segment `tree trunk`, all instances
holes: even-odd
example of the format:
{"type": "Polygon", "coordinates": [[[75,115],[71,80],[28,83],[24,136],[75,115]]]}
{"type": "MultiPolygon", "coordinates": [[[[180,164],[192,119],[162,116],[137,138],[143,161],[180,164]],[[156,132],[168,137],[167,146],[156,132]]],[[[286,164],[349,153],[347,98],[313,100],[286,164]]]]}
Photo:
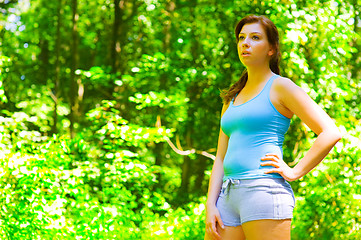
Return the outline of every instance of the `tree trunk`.
{"type": "MultiPolygon", "coordinates": [[[[181,183],[181,184],[178,195],[179,195],[179,199],[182,201],[186,201],[188,200],[189,186],[191,174],[191,167],[192,159],[187,155],[185,155],[184,158],[182,166],[181,183]]],[[[186,139],[187,145],[187,149],[190,149],[192,145],[193,141],[192,140],[192,128],[188,127],[186,139]]],[[[192,127],[192,122],[194,121],[190,121],[192,127]]]]}
{"type": "MultiPolygon", "coordinates": [[[[171,51],[170,45],[171,33],[171,21],[168,21],[168,22],[164,24],[163,33],[164,33],[163,46],[163,52],[164,54],[172,52],[171,51]]],[[[155,157],[156,159],[155,163],[157,166],[161,166],[163,161],[164,156],[163,151],[164,153],[164,146],[165,146],[163,142],[159,142],[161,143],[156,143],[156,146],[154,150],[155,157]]],[[[160,77],[160,90],[167,90],[168,88],[168,74],[165,72],[163,72],[160,77]]],[[[166,11],[170,14],[168,15],[173,16],[173,13],[175,9],[175,3],[171,0],[166,6],[166,11]]],[[[161,127],[161,119],[165,119],[165,117],[163,117],[165,113],[164,109],[160,108],[159,111],[159,115],[157,116],[157,120],[156,127],[161,127]]],[[[158,174],[158,181],[160,184],[161,180],[161,174],[158,174]]],[[[163,123],[167,126],[167,122],[163,123]]]]}
{"type": "MultiPolygon", "coordinates": [[[[182,173],[181,186],[179,190],[180,197],[183,197],[184,202],[185,201],[189,200],[189,187],[190,179],[193,173],[191,165],[193,160],[188,156],[184,156],[184,161],[182,167],[182,173]]],[[[196,132],[195,125],[194,114],[197,110],[194,104],[189,106],[187,113],[188,122],[186,125],[187,130],[186,137],[186,143],[187,149],[190,149],[196,147],[192,144],[194,143],[192,135],[196,132]]],[[[192,41],[192,45],[191,49],[192,59],[193,59],[192,66],[195,67],[197,66],[196,59],[198,58],[198,54],[197,54],[199,46],[198,40],[196,34],[195,36],[196,26],[192,23],[192,29],[191,33],[193,36],[191,37],[192,41]]],[[[192,81],[189,86],[187,90],[187,97],[189,98],[191,103],[199,101],[197,94],[199,91],[199,87],[196,81],[192,81]]],[[[194,11],[194,10],[197,5],[197,1],[195,0],[190,3],[190,22],[194,22],[196,17],[194,11]]]]}
{"type": "Polygon", "coordinates": [[[52,134],[56,134],[57,132],[57,125],[58,117],[57,113],[58,105],[59,90],[60,76],[60,44],[61,32],[60,34],[62,15],[62,0],[58,0],[57,19],[56,39],[55,48],[55,53],[56,55],[55,68],[54,87],[52,97],[53,97],[54,105],[53,116],[53,120],[52,131],[51,129],[52,134]]]}
{"type": "MultiPolygon", "coordinates": [[[[113,33],[112,37],[111,54],[111,61],[112,71],[113,73],[117,72],[119,63],[118,60],[118,52],[120,52],[119,34],[120,25],[122,17],[122,10],[120,5],[121,1],[119,0],[114,0],[114,14],[113,33]]],[[[124,4],[124,1],[121,2],[124,4]]]]}
{"type": "MultiPolygon", "coordinates": [[[[50,54],[49,47],[49,40],[46,38],[39,38],[39,47],[41,50],[39,57],[40,62],[41,62],[39,71],[39,75],[38,79],[40,84],[46,85],[48,84],[49,72],[49,58],[50,54]]],[[[49,27],[47,22],[45,20],[44,22],[45,16],[40,15],[37,21],[39,25],[39,30],[45,35],[47,35],[48,30],[49,32],[49,27]]],[[[40,2],[42,7],[49,7],[47,2],[43,0],[43,1],[40,2]]],[[[40,5],[38,8],[41,9],[40,5]]]]}
{"type": "MultiPolygon", "coordinates": [[[[155,144],[154,152],[155,156],[155,165],[160,166],[161,166],[163,161],[162,161],[164,156],[163,155],[164,143],[162,142],[155,144]]],[[[157,176],[158,184],[161,186],[163,186],[163,184],[161,184],[162,178],[161,172],[160,172],[155,176],[157,176]]]]}
{"type": "MultiPolygon", "coordinates": [[[[39,58],[40,58],[41,63],[41,67],[39,73],[39,79],[41,79],[40,83],[46,85],[48,82],[48,77],[49,59],[49,41],[46,39],[40,39],[39,44],[41,50],[39,58]]],[[[44,28],[42,29],[46,31],[44,28]]]]}
{"type": "Polygon", "coordinates": [[[207,186],[209,184],[204,184],[205,170],[207,166],[208,158],[202,155],[198,155],[197,158],[197,163],[195,171],[196,178],[195,183],[193,186],[193,192],[195,192],[203,194],[202,192],[206,192],[207,186]]]}
{"type": "Polygon", "coordinates": [[[72,0],[72,37],[71,66],[70,92],[70,105],[71,109],[70,114],[70,138],[74,138],[75,134],[74,125],[76,122],[76,117],[78,114],[78,106],[77,101],[78,87],[77,78],[75,72],[78,67],[78,61],[79,57],[78,52],[78,42],[77,21],[79,16],[77,12],[77,4],[78,4],[77,0],[72,0]]]}

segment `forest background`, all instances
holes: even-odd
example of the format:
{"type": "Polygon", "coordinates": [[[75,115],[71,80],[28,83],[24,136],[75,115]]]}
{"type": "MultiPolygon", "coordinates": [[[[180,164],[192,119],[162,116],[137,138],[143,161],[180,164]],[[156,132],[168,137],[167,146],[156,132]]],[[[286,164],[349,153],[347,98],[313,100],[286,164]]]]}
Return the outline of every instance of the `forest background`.
{"type": "MultiPolygon", "coordinates": [[[[216,148],[222,103],[219,96],[220,90],[228,87],[239,78],[244,68],[238,59],[233,28],[241,18],[251,13],[267,15],[274,22],[280,31],[282,55],[281,75],[288,77],[305,90],[333,119],[343,134],[343,138],[317,168],[298,181],[292,183],[297,201],[292,228],[292,240],[328,239],[361,239],[361,168],[360,133],[361,73],[360,0],[263,0],[225,0],[91,0],[0,0],[0,156],[0,239],[202,239],[204,234],[205,205],[208,182],[216,148]]],[[[284,159],[293,167],[309,148],[316,136],[295,116],[285,139],[284,159]]]]}

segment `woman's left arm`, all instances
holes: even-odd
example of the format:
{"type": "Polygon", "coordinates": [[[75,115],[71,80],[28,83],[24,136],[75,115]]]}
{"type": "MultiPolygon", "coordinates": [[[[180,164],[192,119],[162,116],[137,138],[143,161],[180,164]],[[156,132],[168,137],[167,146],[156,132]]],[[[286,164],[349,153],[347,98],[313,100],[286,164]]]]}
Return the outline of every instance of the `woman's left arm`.
{"type": "Polygon", "coordinates": [[[333,147],[341,138],[341,134],[333,121],[324,110],[315,103],[303,90],[290,80],[285,78],[279,78],[275,87],[280,103],[287,109],[296,115],[313,131],[318,135],[313,145],[295,167],[291,168],[281,159],[276,155],[272,154],[268,154],[260,160],[265,161],[260,165],[265,166],[274,166],[275,168],[269,170],[265,173],[278,173],[288,181],[293,181],[302,177],[314,168],[323,160],[333,147]]]}

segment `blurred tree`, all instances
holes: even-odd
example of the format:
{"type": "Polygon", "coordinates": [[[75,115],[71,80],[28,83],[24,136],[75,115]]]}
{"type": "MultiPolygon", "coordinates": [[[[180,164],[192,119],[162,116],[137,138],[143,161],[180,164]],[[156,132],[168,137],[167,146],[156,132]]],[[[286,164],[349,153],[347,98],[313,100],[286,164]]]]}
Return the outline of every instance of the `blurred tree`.
{"type": "Polygon", "coordinates": [[[80,103],[82,96],[83,92],[80,92],[83,87],[79,77],[76,75],[76,71],[78,68],[79,57],[78,48],[79,41],[78,38],[78,21],[79,17],[78,10],[78,0],[71,0],[72,16],[72,29],[71,33],[72,38],[71,51],[71,65],[70,90],[69,94],[70,100],[70,117],[69,115],[70,123],[70,134],[71,138],[75,138],[75,131],[74,126],[78,121],[80,113],[80,103]]]}
{"type": "Polygon", "coordinates": [[[60,70],[61,66],[60,61],[60,53],[61,43],[60,45],[61,37],[61,28],[63,11],[62,6],[62,0],[58,0],[57,16],[56,29],[55,58],[55,70],[54,83],[53,90],[50,92],[54,103],[53,118],[52,133],[55,134],[59,131],[57,131],[58,115],[58,100],[60,96],[59,92],[60,78],[60,70]]]}

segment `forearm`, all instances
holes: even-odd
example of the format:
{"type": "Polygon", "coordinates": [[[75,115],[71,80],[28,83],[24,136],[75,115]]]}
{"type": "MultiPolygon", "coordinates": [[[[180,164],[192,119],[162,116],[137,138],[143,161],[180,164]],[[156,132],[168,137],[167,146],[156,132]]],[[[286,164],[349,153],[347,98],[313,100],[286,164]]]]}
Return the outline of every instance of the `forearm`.
{"type": "Polygon", "coordinates": [[[217,157],[214,162],[210,179],[208,191],[207,206],[213,206],[215,205],[219,195],[221,188],[223,180],[224,173],[223,166],[223,160],[217,157]]]}
{"type": "Polygon", "coordinates": [[[341,135],[337,129],[332,130],[323,132],[319,134],[314,143],[306,154],[301,160],[293,169],[295,176],[296,180],[304,176],[321,162],[326,156],[334,146],[341,138],[341,135]]]}

